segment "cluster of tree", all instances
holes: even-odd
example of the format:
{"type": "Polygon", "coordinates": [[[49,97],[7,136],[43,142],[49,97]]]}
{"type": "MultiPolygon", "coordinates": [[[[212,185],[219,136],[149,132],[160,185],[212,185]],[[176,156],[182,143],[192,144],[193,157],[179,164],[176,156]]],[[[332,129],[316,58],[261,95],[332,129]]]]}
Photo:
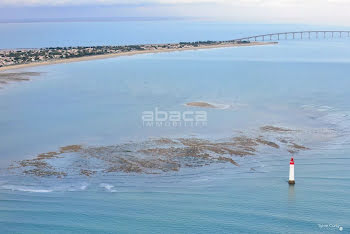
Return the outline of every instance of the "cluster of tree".
{"type": "Polygon", "coordinates": [[[239,44],[251,43],[250,42],[249,40],[244,40],[242,41],[235,41],[239,44]]]}
{"type": "Polygon", "coordinates": [[[178,44],[183,45],[190,45],[194,46],[203,45],[207,45],[216,44],[220,42],[218,41],[213,41],[207,40],[209,41],[203,41],[187,42],[181,42],[178,44]]]}

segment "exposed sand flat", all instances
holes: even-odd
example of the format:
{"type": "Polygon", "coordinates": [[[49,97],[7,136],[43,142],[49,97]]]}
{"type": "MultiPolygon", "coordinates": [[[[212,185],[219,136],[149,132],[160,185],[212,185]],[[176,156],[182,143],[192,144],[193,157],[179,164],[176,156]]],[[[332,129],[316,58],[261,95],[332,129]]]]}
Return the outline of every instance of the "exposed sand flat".
{"type": "Polygon", "coordinates": [[[189,102],[191,103],[186,103],[187,106],[199,107],[206,108],[217,108],[216,106],[205,102],[189,102]]]}
{"type": "Polygon", "coordinates": [[[225,109],[234,108],[234,106],[230,104],[226,104],[212,103],[200,101],[195,101],[197,102],[191,102],[184,104],[189,107],[194,107],[207,108],[220,109],[224,110],[225,109]]]}
{"type": "Polygon", "coordinates": [[[4,71],[9,70],[25,68],[55,64],[66,63],[85,61],[91,60],[111,58],[115,57],[128,56],[143,54],[162,53],[167,52],[184,51],[191,50],[212,49],[216,48],[235,47],[257,46],[258,45],[269,45],[276,44],[276,42],[253,42],[249,43],[244,43],[240,44],[234,43],[226,43],[214,45],[203,45],[196,47],[189,47],[179,48],[173,49],[161,48],[154,50],[146,50],[116,53],[100,55],[87,56],[76,58],[61,59],[55,60],[50,60],[42,62],[37,62],[25,64],[21,64],[2,67],[0,67],[0,71],[4,71]]]}

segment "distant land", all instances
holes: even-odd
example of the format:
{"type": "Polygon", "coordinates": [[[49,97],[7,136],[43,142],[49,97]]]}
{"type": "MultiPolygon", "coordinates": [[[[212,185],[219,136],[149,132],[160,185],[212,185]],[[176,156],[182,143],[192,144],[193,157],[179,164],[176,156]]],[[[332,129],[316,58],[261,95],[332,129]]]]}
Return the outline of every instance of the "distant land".
{"type": "Polygon", "coordinates": [[[78,47],[54,47],[34,49],[22,49],[0,50],[0,71],[31,66],[45,65],[57,63],[73,62],[78,61],[96,59],[100,59],[110,57],[125,56],[138,54],[153,53],[179,51],[188,50],[207,49],[225,47],[249,46],[275,44],[275,42],[261,42],[239,41],[230,40],[232,41],[208,41],[186,42],[163,44],[128,45],[122,46],[100,46],[78,47]]]}

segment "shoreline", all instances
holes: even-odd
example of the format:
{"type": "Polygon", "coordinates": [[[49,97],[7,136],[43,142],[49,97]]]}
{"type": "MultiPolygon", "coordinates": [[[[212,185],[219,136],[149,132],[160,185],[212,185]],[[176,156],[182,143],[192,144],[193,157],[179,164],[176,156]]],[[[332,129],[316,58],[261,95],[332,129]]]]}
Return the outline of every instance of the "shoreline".
{"type": "Polygon", "coordinates": [[[246,44],[238,44],[230,43],[226,44],[210,45],[202,45],[198,47],[181,48],[171,49],[162,49],[150,50],[136,51],[116,53],[107,54],[99,55],[86,56],[75,58],[62,59],[54,60],[50,60],[42,62],[36,62],[24,64],[19,64],[1,67],[0,68],[0,72],[4,71],[13,70],[24,68],[27,68],[39,66],[44,66],[57,64],[77,62],[93,60],[105,59],[109,58],[127,56],[131,56],[141,54],[152,54],[169,52],[184,51],[194,50],[211,49],[219,48],[236,47],[258,46],[261,45],[273,45],[278,43],[276,42],[251,42],[246,44]]]}

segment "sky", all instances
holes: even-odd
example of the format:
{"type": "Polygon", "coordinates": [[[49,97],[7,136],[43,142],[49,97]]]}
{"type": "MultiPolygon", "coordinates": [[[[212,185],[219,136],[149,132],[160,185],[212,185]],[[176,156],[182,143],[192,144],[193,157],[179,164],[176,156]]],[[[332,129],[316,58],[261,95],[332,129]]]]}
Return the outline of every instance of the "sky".
{"type": "Polygon", "coordinates": [[[324,24],[344,26],[350,26],[350,0],[0,0],[0,21],[24,20],[33,19],[51,19],[74,18],[129,17],[139,17],[190,18],[217,20],[225,20],[238,22],[257,23],[294,23],[317,24],[324,24]]]}

